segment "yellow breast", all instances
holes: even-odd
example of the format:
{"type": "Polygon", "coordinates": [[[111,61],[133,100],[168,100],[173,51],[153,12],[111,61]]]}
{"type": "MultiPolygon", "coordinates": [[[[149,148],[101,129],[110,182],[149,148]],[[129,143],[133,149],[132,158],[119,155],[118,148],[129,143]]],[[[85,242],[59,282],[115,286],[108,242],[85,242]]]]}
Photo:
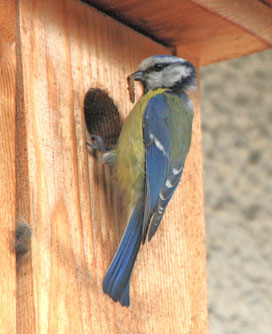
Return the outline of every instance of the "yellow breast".
{"type": "Polygon", "coordinates": [[[141,97],[129,114],[125,121],[119,137],[117,149],[116,147],[118,157],[116,167],[116,174],[119,188],[123,193],[130,206],[133,206],[140,196],[143,196],[145,176],[145,149],[143,139],[143,117],[147,104],[151,98],[166,91],[166,89],[157,89],[152,91],[151,91],[141,97]]]}

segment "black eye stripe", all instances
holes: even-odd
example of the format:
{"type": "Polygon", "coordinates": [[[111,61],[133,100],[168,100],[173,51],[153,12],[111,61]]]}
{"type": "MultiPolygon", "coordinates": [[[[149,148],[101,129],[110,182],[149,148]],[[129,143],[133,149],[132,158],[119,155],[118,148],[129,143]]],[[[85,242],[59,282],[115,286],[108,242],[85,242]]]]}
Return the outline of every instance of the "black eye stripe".
{"type": "Polygon", "coordinates": [[[178,62],[166,63],[157,63],[150,67],[145,70],[145,72],[154,72],[154,71],[158,72],[169,66],[177,64],[183,65],[181,66],[192,68],[192,64],[187,61],[186,61],[182,63],[178,62]]]}
{"type": "Polygon", "coordinates": [[[162,70],[166,67],[170,65],[171,64],[163,64],[160,63],[156,64],[152,66],[145,70],[146,73],[150,72],[154,72],[154,71],[158,72],[162,70]]]}
{"type": "Polygon", "coordinates": [[[160,64],[155,64],[154,66],[154,70],[157,71],[161,71],[163,68],[164,67],[160,64]]]}

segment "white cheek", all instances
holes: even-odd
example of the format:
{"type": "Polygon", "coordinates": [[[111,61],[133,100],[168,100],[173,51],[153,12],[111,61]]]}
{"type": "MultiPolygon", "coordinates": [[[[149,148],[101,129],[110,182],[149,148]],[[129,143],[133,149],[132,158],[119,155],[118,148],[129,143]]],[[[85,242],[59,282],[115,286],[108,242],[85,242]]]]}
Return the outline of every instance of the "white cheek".
{"type": "Polygon", "coordinates": [[[171,72],[173,73],[167,73],[164,75],[163,82],[164,86],[169,87],[173,86],[175,83],[181,79],[180,73],[176,72],[171,72]]]}
{"type": "Polygon", "coordinates": [[[186,78],[186,77],[190,76],[191,72],[191,70],[192,69],[181,66],[177,67],[169,68],[165,71],[163,79],[163,82],[166,87],[170,87],[182,79],[186,78]]]}
{"type": "Polygon", "coordinates": [[[148,83],[151,88],[151,89],[155,89],[161,87],[162,85],[162,80],[163,76],[162,72],[156,72],[154,73],[153,71],[152,75],[151,73],[148,79],[148,83]]]}

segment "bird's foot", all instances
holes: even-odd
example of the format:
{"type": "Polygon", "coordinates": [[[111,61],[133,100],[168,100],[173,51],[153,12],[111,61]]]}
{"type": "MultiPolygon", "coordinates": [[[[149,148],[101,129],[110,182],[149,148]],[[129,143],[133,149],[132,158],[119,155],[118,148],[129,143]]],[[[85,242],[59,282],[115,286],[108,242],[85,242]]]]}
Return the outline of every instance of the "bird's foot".
{"type": "Polygon", "coordinates": [[[95,150],[97,150],[103,153],[107,152],[106,151],[103,141],[103,140],[100,136],[96,135],[91,135],[92,143],[86,142],[86,144],[95,150]]]}

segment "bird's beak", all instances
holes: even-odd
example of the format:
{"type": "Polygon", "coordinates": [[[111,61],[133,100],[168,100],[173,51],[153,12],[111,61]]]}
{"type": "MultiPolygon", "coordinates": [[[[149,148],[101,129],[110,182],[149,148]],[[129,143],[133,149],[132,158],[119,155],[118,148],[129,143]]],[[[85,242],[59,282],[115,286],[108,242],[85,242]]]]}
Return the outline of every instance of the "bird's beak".
{"type": "Polygon", "coordinates": [[[142,81],[143,79],[143,71],[142,71],[138,70],[140,71],[135,72],[132,74],[131,75],[134,79],[136,81],[142,81]]]}

